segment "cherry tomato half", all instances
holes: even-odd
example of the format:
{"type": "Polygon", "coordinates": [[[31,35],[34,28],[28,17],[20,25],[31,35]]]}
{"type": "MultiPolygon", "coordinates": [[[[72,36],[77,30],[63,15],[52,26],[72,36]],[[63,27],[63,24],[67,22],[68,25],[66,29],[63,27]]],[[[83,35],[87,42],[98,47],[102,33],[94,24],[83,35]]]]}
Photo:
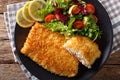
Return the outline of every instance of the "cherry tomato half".
{"type": "Polygon", "coordinates": [[[48,23],[53,19],[57,19],[56,18],[54,14],[48,14],[45,18],[45,22],[48,23]]]}
{"type": "Polygon", "coordinates": [[[78,14],[81,10],[81,8],[77,5],[75,6],[74,6],[72,10],[72,14],[78,14]]]}
{"type": "Polygon", "coordinates": [[[84,23],[80,20],[76,20],[73,24],[74,29],[75,28],[78,28],[79,29],[84,27],[84,23]]]}
{"type": "Polygon", "coordinates": [[[92,14],[96,13],[95,12],[95,8],[93,4],[88,3],[86,6],[87,13],[92,14]]]}

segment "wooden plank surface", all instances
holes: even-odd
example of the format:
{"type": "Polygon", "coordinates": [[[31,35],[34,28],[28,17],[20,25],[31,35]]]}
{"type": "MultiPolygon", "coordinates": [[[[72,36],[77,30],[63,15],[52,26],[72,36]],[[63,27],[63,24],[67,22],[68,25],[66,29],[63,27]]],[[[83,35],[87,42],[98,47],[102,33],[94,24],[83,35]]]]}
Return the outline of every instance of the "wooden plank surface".
{"type": "Polygon", "coordinates": [[[0,80],[27,80],[27,79],[24,74],[25,73],[21,72],[21,70],[18,64],[0,64],[0,80]]]}
{"type": "MultiPolygon", "coordinates": [[[[0,80],[27,80],[26,75],[25,77],[24,73],[21,69],[18,63],[14,62],[14,60],[10,45],[10,42],[7,35],[7,32],[4,21],[3,12],[7,11],[6,10],[6,5],[9,4],[23,1],[27,1],[25,0],[0,0],[0,80]]],[[[120,80],[120,51],[117,52],[111,55],[105,65],[91,80],[120,80]]]]}
{"type": "Polygon", "coordinates": [[[7,6],[5,5],[16,3],[24,1],[29,1],[27,0],[0,0],[0,13],[5,12],[7,10],[7,6]]]}
{"type": "Polygon", "coordinates": [[[93,77],[94,78],[90,80],[120,80],[120,65],[105,65],[104,68],[103,68],[93,77]]]}

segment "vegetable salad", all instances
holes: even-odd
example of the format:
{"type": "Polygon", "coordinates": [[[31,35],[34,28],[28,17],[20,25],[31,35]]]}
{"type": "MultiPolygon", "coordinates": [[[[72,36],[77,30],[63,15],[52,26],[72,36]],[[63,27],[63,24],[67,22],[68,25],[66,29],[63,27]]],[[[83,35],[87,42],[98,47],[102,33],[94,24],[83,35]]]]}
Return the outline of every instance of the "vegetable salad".
{"type": "Polygon", "coordinates": [[[74,36],[78,35],[85,36],[93,40],[94,41],[98,38],[100,38],[102,32],[100,30],[98,24],[97,26],[98,19],[95,15],[95,9],[94,5],[90,3],[86,3],[85,1],[81,0],[46,0],[46,4],[45,8],[43,8],[38,11],[38,13],[41,17],[41,21],[40,22],[48,28],[53,31],[60,32],[58,33],[63,34],[67,37],[74,36]]]}

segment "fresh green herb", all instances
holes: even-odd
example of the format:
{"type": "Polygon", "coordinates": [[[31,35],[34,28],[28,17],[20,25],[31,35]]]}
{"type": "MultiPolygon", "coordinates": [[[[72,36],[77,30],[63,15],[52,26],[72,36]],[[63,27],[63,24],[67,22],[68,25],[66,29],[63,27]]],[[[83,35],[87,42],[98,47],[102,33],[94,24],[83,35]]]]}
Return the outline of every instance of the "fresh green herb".
{"type": "Polygon", "coordinates": [[[70,20],[68,22],[68,28],[72,28],[72,26],[75,20],[75,17],[70,17],[70,20]]]}
{"type": "Polygon", "coordinates": [[[69,8],[69,3],[67,1],[63,0],[56,0],[57,5],[58,3],[58,8],[60,8],[66,10],[69,8]]]}
{"type": "Polygon", "coordinates": [[[55,11],[55,8],[53,3],[52,0],[47,0],[45,8],[42,9],[38,11],[38,13],[41,17],[42,21],[43,21],[46,15],[55,11]]]}
{"type": "Polygon", "coordinates": [[[44,23],[42,24],[51,30],[51,31],[55,31],[61,33],[59,34],[63,34],[68,37],[69,36],[75,35],[74,34],[74,33],[76,30],[72,28],[70,28],[66,25],[63,24],[63,23],[56,20],[53,20],[49,23],[44,23]]]}
{"type": "Polygon", "coordinates": [[[98,37],[100,37],[102,33],[99,28],[99,25],[98,27],[95,21],[92,16],[93,15],[87,15],[89,16],[85,16],[83,19],[83,23],[84,21],[85,27],[81,30],[86,33],[84,34],[81,35],[91,38],[94,42],[97,38],[98,37]]]}
{"type": "Polygon", "coordinates": [[[43,25],[44,25],[50,29],[50,30],[59,32],[63,33],[62,32],[66,31],[66,30],[68,27],[61,22],[56,20],[53,20],[49,23],[43,23],[43,25]]]}
{"type": "Polygon", "coordinates": [[[79,15],[72,15],[77,19],[78,19],[82,20],[83,16],[82,13],[77,14],[79,15]]]}

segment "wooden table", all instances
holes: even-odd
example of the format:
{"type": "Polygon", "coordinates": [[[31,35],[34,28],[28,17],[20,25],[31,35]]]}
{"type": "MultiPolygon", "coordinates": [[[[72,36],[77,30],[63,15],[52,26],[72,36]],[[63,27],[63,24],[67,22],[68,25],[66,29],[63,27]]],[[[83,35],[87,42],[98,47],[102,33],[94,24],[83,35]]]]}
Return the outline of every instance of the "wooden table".
{"type": "MultiPolygon", "coordinates": [[[[9,40],[7,34],[6,28],[5,26],[3,12],[7,11],[6,10],[6,5],[11,3],[15,3],[25,1],[27,0],[0,0],[0,80],[27,80],[26,76],[25,76],[23,71],[21,69],[18,63],[14,62],[14,60],[11,49],[9,40]]],[[[115,53],[110,56],[108,60],[104,66],[91,80],[120,80],[120,51],[119,51],[115,53]]]]}

